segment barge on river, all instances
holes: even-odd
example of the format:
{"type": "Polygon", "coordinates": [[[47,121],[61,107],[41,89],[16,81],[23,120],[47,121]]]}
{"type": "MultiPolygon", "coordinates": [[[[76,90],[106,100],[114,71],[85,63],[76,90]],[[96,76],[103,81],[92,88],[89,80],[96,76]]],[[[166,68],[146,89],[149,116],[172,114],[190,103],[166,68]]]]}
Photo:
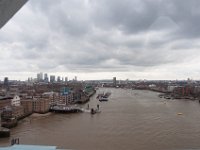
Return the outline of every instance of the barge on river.
{"type": "Polygon", "coordinates": [[[112,94],[108,92],[102,94],[98,94],[97,99],[99,99],[100,102],[104,101],[108,101],[108,97],[112,94]]]}

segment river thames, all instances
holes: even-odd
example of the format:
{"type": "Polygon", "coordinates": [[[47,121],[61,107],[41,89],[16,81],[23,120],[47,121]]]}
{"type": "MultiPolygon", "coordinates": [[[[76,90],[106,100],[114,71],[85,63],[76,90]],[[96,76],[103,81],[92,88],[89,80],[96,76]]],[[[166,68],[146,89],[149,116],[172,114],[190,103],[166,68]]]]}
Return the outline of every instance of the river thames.
{"type": "Polygon", "coordinates": [[[21,144],[53,145],[58,146],[58,148],[74,149],[79,150],[120,150],[124,149],[129,150],[135,149],[136,150],[164,150],[187,149],[193,149],[200,148],[200,105],[198,101],[184,100],[168,100],[158,97],[159,93],[155,92],[139,90],[104,88],[100,88],[87,104],[81,106],[86,108],[88,104],[95,109],[98,103],[100,106],[101,113],[93,115],[89,113],[63,114],[57,114],[51,113],[44,115],[34,115],[20,121],[17,127],[11,129],[11,138],[0,139],[0,146],[4,146],[9,145],[12,138],[19,138],[21,144]],[[97,94],[104,92],[112,92],[108,102],[99,102],[96,98],[97,94]]]}

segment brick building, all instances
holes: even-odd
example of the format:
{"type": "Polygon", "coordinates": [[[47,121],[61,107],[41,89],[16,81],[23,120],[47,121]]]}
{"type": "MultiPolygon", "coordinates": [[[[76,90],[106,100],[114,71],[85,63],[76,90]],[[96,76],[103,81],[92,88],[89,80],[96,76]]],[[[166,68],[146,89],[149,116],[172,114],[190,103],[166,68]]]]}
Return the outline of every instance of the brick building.
{"type": "Polygon", "coordinates": [[[23,106],[24,110],[24,115],[27,115],[32,114],[33,110],[33,100],[31,99],[24,99],[26,100],[21,100],[21,105],[23,106]]]}
{"type": "Polygon", "coordinates": [[[45,113],[49,111],[50,105],[50,100],[49,99],[41,98],[36,98],[38,99],[33,99],[33,112],[40,113],[45,113]]]}

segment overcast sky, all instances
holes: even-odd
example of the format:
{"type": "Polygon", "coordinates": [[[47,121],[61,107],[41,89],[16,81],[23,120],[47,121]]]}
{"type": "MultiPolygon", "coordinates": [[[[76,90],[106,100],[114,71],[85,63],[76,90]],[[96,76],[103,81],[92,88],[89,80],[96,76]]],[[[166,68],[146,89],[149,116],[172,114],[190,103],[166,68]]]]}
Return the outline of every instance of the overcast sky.
{"type": "Polygon", "coordinates": [[[55,0],[29,0],[22,8],[0,31],[0,77],[1,81],[6,75],[11,79],[19,79],[24,80],[31,76],[36,78],[36,73],[41,72],[63,76],[68,76],[70,80],[76,75],[79,80],[92,79],[110,79],[115,76],[119,79],[187,79],[188,77],[194,79],[200,79],[200,12],[200,0],[55,0]]]}

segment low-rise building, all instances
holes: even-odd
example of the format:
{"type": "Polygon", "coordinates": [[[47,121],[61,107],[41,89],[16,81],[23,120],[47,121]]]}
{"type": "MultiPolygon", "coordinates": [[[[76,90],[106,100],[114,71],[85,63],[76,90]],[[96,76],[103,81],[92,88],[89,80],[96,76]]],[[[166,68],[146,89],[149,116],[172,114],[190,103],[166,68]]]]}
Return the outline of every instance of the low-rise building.
{"type": "Polygon", "coordinates": [[[11,101],[11,105],[14,106],[20,106],[20,97],[17,95],[15,95],[11,101]]]}

